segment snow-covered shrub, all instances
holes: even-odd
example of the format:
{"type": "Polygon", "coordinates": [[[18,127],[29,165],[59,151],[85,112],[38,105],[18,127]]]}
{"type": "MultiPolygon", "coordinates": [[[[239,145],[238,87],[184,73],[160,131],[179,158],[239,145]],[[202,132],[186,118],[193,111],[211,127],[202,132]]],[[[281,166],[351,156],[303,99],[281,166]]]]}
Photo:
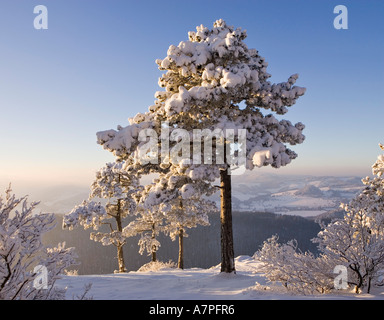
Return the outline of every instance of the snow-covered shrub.
{"type": "Polygon", "coordinates": [[[384,267],[384,180],[382,176],[384,165],[382,154],[372,167],[372,172],[377,176],[373,178],[367,177],[361,180],[366,188],[347,204],[340,204],[345,211],[344,218],[333,221],[327,225],[322,225],[323,229],[312,242],[318,243],[321,256],[315,257],[309,253],[297,252],[297,247],[294,241],[279,245],[275,236],[265,242],[263,247],[257,255],[264,264],[264,270],[269,281],[279,281],[289,289],[302,293],[314,291],[325,292],[331,290],[335,274],[331,275],[335,267],[341,265],[347,268],[347,281],[350,286],[354,286],[354,291],[358,293],[364,290],[369,293],[372,286],[379,286],[384,285],[383,273],[384,267]]]}
{"type": "Polygon", "coordinates": [[[325,293],[330,291],[333,287],[333,282],[334,276],[332,273],[333,268],[329,268],[329,262],[326,256],[315,257],[312,253],[308,252],[303,253],[298,249],[296,240],[292,240],[285,244],[279,244],[277,236],[273,236],[264,242],[262,249],[256,254],[256,258],[263,263],[262,271],[264,272],[268,280],[272,282],[279,282],[289,291],[293,293],[306,294],[325,293]]]}
{"type": "MultiPolygon", "coordinates": [[[[377,177],[382,177],[382,176],[384,173],[384,155],[379,155],[377,160],[373,166],[372,165],[372,170],[373,174],[379,176],[377,177]]],[[[384,150],[384,145],[380,144],[379,145],[382,150],[384,150]]]]}
{"type": "MultiPolygon", "coordinates": [[[[384,268],[384,179],[382,176],[384,165],[384,155],[380,155],[375,163],[372,167],[372,173],[377,176],[373,178],[367,177],[361,180],[366,188],[347,204],[341,204],[341,206],[346,212],[343,219],[330,224],[322,230],[314,241],[318,243],[320,250],[337,264],[341,264],[348,267],[348,283],[355,286],[355,291],[359,292],[365,289],[369,293],[372,285],[384,285],[381,275],[384,268]]],[[[384,149],[380,144],[381,149],[384,149]]]]}
{"type": "Polygon", "coordinates": [[[139,272],[158,271],[164,269],[175,268],[178,266],[171,260],[167,262],[156,261],[152,261],[148,263],[145,264],[138,269],[139,272]]]}
{"type": "Polygon", "coordinates": [[[5,197],[0,196],[0,300],[19,300],[26,299],[30,300],[43,299],[65,299],[65,290],[55,287],[55,282],[65,270],[67,268],[75,263],[76,254],[74,252],[74,248],[65,248],[65,243],[60,244],[54,248],[45,248],[42,243],[42,235],[54,227],[55,218],[53,214],[35,214],[33,211],[39,203],[35,202],[29,204],[26,197],[18,198],[14,195],[9,187],[5,193],[5,197]],[[40,279],[40,271],[44,277],[40,279]]]}

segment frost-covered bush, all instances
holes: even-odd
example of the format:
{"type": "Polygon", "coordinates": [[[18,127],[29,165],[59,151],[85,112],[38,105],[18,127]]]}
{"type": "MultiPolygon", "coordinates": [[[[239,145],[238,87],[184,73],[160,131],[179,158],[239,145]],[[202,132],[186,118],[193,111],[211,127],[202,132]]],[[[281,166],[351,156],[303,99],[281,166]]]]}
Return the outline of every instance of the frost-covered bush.
{"type": "MultiPolygon", "coordinates": [[[[384,165],[384,155],[380,155],[375,163],[372,167],[372,173],[377,176],[372,178],[368,177],[361,179],[365,187],[360,194],[359,194],[347,204],[341,204],[341,206],[346,212],[343,219],[334,222],[325,227],[314,241],[318,243],[320,250],[337,264],[345,265],[348,269],[348,280],[349,284],[355,286],[355,291],[359,292],[366,288],[369,293],[372,285],[383,285],[382,271],[384,268],[384,180],[382,176],[384,165]]],[[[380,144],[382,150],[384,147],[380,144]]]]}
{"type": "Polygon", "coordinates": [[[167,262],[156,261],[152,261],[148,263],[145,264],[138,269],[139,272],[158,271],[164,269],[175,268],[178,266],[171,260],[167,262]]]}
{"type": "Polygon", "coordinates": [[[268,280],[272,282],[280,282],[289,292],[303,294],[327,293],[333,288],[333,283],[334,275],[332,274],[333,268],[329,268],[329,262],[326,256],[315,257],[312,253],[308,252],[302,253],[297,247],[297,243],[294,239],[285,244],[279,244],[277,236],[274,236],[265,241],[261,250],[255,254],[255,258],[263,263],[262,271],[264,272],[268,280]]]}
{"type": "Polygon", "coordinates": [[[60,244],[54,248],[45,248],[42,243],[42,235],[54,227],[55,218],[53,214],[34,213],[34,210],[38,204],[37,202],[28,203],[26,197],[18,198],[14,195],[9,187],[5,193],[5,197],[0,196],[0,300],[8,300],[65,299],[65,290],[55,287],[55,283],[69,266],[75,264],[76,255],[73,248],[65,248],[65,243],[60,244]],[[37,277],[40,277],[38,270],[44,270],[44,278],[39,282],[37,277]]]}
{"type": "Polygon", "coordinates": [[[379,286],[384,285],[383,277],[384,263],[384,180],[382,176],[384,165],[384,156],[380,155],[372,167],[375,178],[367,177],[361,180],[365,186],[362,192],[347,204],[340,204],[345,211],[344,218],[333,221],[327,225],[322,225],[323,229],[313,241],[318,244],[321,255],[316,257],[309,253],[297,252],[294,242],[279,245],[274,237],[266,241],[257,256],[263,262],[266,275],[270,281],[279,281],[288,289],[303,293],[313,291],[326,292],[333,288],[332,284],[335,277],[332,273],[336,266],[341,265],[347,268],[347,281],[349,285],[354,287],[354,291],[358,293],[364,290],[369,293],[372,286],[379,286]]]}
{"type": "MultiPolygon", "coordinates": [[[[372,170],[373,174],[379,176],[377,177],[381,177],[384,173],[384,155],[379,155],[377,160],[373,166],[372,165],[372,170]]],[[[384,150],[384,145],[380,144],[379,145],[382,150],[384,150]]]]}

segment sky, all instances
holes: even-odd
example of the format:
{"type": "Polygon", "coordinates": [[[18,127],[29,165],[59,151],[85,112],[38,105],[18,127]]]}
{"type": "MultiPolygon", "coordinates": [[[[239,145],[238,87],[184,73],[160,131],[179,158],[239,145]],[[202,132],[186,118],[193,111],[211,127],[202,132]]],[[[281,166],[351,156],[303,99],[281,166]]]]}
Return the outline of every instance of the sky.
{"type": "Polygon", "coordinates": [[[158,79],[161,75],[154,60],[165,58],[168,47],[188,39],[188,33],[201,24],[211,28],[215,20],[222,18],[230,25],[247,29],[247,47],[257,49],[269,64],[268,69],[272,82],[283,82],[297,72],[300,76],[296,84],[308,89],[284,117],[294,123],[299,122],[306,124],[304,144],[292,147],[300,156],[290,164],[277,170],[264,167],[257,170],[279,174],[299,174],[353,176],[365,176],[371,174],[371,167],[380,153],[379,142],[384,143],[384,37],[384,0],[310,0],[255,0],[251,1],[201,0],[192,1],[62,0],[2,0],[0,26],[0,188],[10,183],[31,186],[60,184],[91,185],[96,170],[114,159],[113,155],[96,143],[96,132],[127,125],[127,119],[147,110],[154,100],[154,93],[159,90],[158,79]],[[33,12],[36,5],[45,5],[48,11],[48,29],[34,29],[34,19],[39,16],[33,12]],[[338,14],[333,11],[336,5],[346,5],[348,29],[336,29],[333,23],[338,14]]]}

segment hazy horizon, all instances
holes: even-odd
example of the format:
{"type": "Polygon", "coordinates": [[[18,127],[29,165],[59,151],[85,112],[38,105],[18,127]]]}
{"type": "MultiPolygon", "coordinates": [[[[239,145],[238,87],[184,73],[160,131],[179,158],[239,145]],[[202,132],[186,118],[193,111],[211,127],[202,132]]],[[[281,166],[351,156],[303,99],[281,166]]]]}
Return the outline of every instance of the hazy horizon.
{"type": "MultiPolygon", "coordinates": [[[[13,181],[6,180],[0,177],[0,194],[4,194],[5,189],[11,184],[11,188],[13,192],[18,197],[28,196],[28,201],[49,201],[49,192],[56,192],[61,190],[65,193],[72,195],[81,194],[85,195],[89,194],[91,185],[93,181],[94,175],[90,179],[78,180],[54,180],[50,181],[28,180],[23,180],[17,179],[13,181]]],[[[370,174],[370,169],[367,175],[342,174],[336,175],[326,174],[294,173],[284,172],[284,170],[271,169],[267,170],[254,169],[253,171],[247,171],[246,174],[232,177],[232,182],[233,186],[244,184],[255,184],[259,183],[259,178],[263,178],[268,177],[284,181],[285,179],[297,178],[297,179],[310,177],[321,178],[331,177],[340,178],[354,178],[361,179],[370,174]]],[[[153,175],[144,177],[141,183],[146,184],[152,181],[153,175]]]]}

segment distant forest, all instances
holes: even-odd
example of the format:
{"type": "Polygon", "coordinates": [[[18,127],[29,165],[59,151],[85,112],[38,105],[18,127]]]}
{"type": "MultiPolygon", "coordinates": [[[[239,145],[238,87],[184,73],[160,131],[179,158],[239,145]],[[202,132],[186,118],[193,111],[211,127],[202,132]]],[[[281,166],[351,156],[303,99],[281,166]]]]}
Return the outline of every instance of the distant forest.
{"type": "MultiPolygon", "coordinates": [[[[235,257],[241,255],[252,255],[257,251],[265,240],[273,235],[278,234],[280,242],[286,242],[292,239],[296,239],[301,250],[317,253],[317,246],[310,241],[320,230],[319,224],[311,219],[304,218],[299,216],[282,215],[262,212],[241,212],[233,211],[233,225],[235,257]]],[[[113,273],[118,267],[116,255],[116,249],[113,245],[104,246],[89,239],[89,234],[93,231],[76,228],[71,231],[61,229],[62,215],[57,215],[57,227],[44,235],[44,243],[49,246],[53,246],[60,242],[66,241],[67,247],[75,247],[80,264],[72,269],[78,270],[78,275],[91,274],[104,274],[113,273]]],[[[184,268],[190,268],[194,267],[207,268],[220,263],[220,220],[219,213],[210,214],[211,225],[206,227],[201,226],[186,231],[190,235],[184,239],[184,268]]],[[[139,236],[128,238],[124,250],[125,265],[129,272],[138,270],[142,265],[150,261],[150,257],[146,255],[140,255],[138,244],[139,236]]],[[[178,253],[178,241],[173,241],[165,235],[160,235],[157,239],[162,243],[157,255],[157,259],[166,262],[171,260],[177,263],[178,253]]]]}

